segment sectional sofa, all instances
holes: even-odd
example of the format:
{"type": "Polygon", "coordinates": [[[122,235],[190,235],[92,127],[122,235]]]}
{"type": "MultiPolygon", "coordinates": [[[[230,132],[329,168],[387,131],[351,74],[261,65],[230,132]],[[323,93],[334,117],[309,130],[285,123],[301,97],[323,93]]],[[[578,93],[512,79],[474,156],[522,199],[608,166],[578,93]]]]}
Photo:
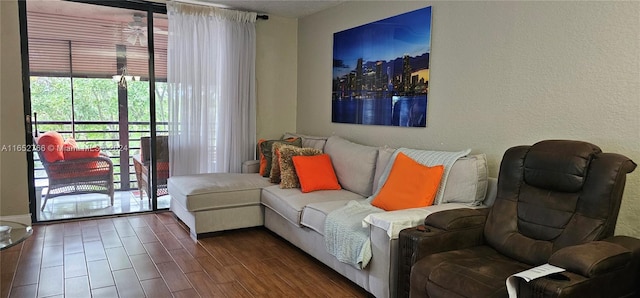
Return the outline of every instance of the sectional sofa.
{"type": "Polygon", "coordinates": [[[287,133],[284,137],[302,137],[302,146],[320,149],[330,157],[342,190],[325,190],[303,193],[298,189],[283,189],[257,174],[259,165],[256,161],[246,162],[242,174],[230,174],[216,173],[173,177],[169,179],[168,190],[172,198],[170,208],[189,228],[193,239],[210,232],[263,225],[349,279],[377,297],[396,297],[398,234],[404,228],[418,225],[430,214],[437,211],[460,208],[484,208],[491,205],[495,196],[496,180],[487,176],[486,157],[482,154],[465,156],[456,160],[450,168],[439,204],[427,207],[376,213],[367,216],[361,223],[368,228],[370,238],[372,258],[366,267],[359,269],[350,264],[340,262],[337,258],[327,252],[325,245],[325,222],[328,214],[344,206],[350,201],[362,202],[375,192],[395,150],[388,147],[373,147],[354,143],[337,136],[319,137],[287,133]]]}

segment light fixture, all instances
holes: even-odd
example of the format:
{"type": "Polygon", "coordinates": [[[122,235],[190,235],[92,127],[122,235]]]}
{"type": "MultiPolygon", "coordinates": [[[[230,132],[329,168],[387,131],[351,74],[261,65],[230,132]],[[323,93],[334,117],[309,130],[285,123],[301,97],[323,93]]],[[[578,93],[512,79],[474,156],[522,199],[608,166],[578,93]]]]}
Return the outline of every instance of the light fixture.
{"type": "Polygon", "coordinates": [[[141,76],[134,76],[129,74],[126,66],[119,69],[121,70],[121,74],[117,74],[112,76],[113,81],[118,82],[118,85],[123,88],[127,88],[127,82],[134,81],[140,81],[141,76]]]}

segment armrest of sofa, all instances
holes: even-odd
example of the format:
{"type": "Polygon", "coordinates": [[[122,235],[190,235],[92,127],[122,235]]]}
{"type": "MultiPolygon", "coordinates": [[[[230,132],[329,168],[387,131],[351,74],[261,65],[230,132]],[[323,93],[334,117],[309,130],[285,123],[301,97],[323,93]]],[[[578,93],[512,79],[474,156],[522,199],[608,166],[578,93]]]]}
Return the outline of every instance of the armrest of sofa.
{"type": "Polygon", "coordinates": [[[601,241],[594,241],[578,245],[563,248],[553,253],[549,260],[550,264],[563,268],[571,272],[576,273],[589,278],[612,272],[626,267],[633,263],[639,262],[633,259],[635,254],[636,259],[640,250],[640,239],[622,236],[615,236],[601,241]]]}
{"type": "Polygon", "coordinates": [[[242,173],[258,173],[260,167],[259,160],[249,160],[242,163],[242,173]]]}
{"type": "Polygon", "coordinates": [[[365,217],[363,221],[363,226],[366,227],[370,225],[378,227],[386,231],[390,239],[397,239],[401,230],[419,225],[432,214],[446,210],[469,209],[468,205],[461,203],[447,203],[445,204],[435,205],[422,208],[416,208],[392,211],[371,214],[365,217]]]}

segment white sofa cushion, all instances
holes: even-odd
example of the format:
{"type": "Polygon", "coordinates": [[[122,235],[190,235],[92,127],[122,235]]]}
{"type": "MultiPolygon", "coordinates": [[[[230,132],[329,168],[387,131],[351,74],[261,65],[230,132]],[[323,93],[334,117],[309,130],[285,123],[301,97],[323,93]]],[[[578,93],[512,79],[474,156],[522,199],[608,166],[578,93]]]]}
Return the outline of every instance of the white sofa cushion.
{"type": "Polygon", "coordinates": [[[488,182],[488,172],[486,158],[485,154],[480,154],[476,155],[471,155],[458,159],[451,168],[444,191],[442,203],[467,203],[473,206],[480,205],[486,197],[488,182]]]}
{"type": "MultiPolygon", "coordinates": [[[[480,205],[484,200],[487,194],[488,176],[488,171],[485,153],[476,155],[471,155],[459,158],[451,168],[443,195],[442,203],[467,203],[473,206],[480,205]]],[[[395,149],[387,147],[382,147],[379,150],[374,178],[373,190],[376,190],[380,179],[395,149]]]]}
{"type": "Polygon", "coordinates": [[[301,215],[303,208],[307,205],[312,203],[332,201],[339,201],[360,200],[364,199],[364,197],[352,192],[344,190],[328,190],[316,191],[308,193],[302,193],[300,189],[281,189],[278,185],[267,187],[262,190],[261,199],[262,204],[274,211],[295,225],[301,226],[301,215]]]}
{"type": "Polygon", "coordinates": [[[378,189],[379,180],[387,165],[391,157],[395,151],[395,148],[387,147],[380,147],[378,153],[375,171],[373,185],[372,192],[378,189]]]}
{"type": "Polygon", "coordinates": [[[255,173],[249,174],[223,173],[208,173],[206,174],[200,174],[180,176],[174,176],[168,179],[168,184],[169,192],[172,196],[172,200],[175,200],[181,204],[189,211],[193,211],[242,206],[255,205],[260,203],[260,192],[262,188],[273,185],[266,179],[255,173]]]}
{"type": "Polygon", "coordinates": [[[378,153],[378,148],[354,143],[336,136],[331,136],[325,145],[324,152],[330,155],[339,183],[345,189],[367,197],[372,194],[372,190],[374,175],[378,153]]]}
{"type": "Polygon", "coordinates": [[[298,137],[302,138],[302,147],[308,147],[323,150],[328,137],[317,136],[313,136],[286,132],[283,137],[284,139],[292,137],[298,137]]]}

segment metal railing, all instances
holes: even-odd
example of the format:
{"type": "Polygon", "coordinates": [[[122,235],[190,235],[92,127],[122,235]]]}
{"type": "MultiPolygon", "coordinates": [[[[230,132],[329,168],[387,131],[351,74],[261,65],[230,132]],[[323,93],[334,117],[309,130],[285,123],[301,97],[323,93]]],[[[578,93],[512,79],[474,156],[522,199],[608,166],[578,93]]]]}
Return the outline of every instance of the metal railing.
{"type": "MultiPolygon", "coordinates": [[[[146,136],[150,136],[150,123],[137,121],[132,121],[127,123],[128,130],[126,135],[129,138],[123,140],[118,130],[120,125],[118,121],[67,121],[37,121],[34,125],[33,130],[42,133],[48,131],[56,131],[62,135],[65,139],[70,138],[74,138],[79,148],[92,148],[99,145],[101,152],[105,153],[112,159],[114,167],[114,186],[116,190],[129,190],[138,188],[132,159],[134,155],[139,154],[140,148],[140,137],[146,136]],[[123,163],[120,156],[122,151],[124,151],[124,156],[128,156],[128,160],[123,163]],[[124,173],[121,168],[124,163],[128,166],[124,173]],[[123,189],[122,185],[129,185],[123,189]]],[[[47,186],[47,175],[37,153],[33,152],[34,164],[35,186],[47,186]]],[[[168,131],[168,122],[156,122],[156,135],[166,135],[168,131]]]]}

